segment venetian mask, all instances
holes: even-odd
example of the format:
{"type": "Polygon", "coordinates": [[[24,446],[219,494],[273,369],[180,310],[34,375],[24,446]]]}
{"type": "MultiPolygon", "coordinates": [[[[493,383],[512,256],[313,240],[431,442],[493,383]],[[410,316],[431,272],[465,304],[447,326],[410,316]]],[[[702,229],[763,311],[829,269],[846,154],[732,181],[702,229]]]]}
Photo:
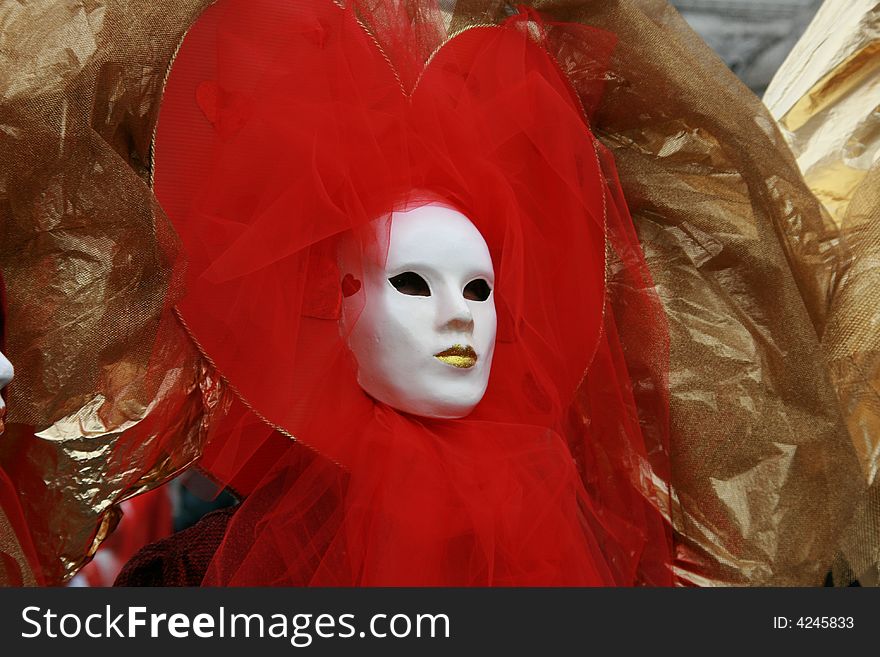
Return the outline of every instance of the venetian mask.
{"type": "MultiPolygon", "coordinates": [[[[359,384],[373,398],[406,413],[433,418],[460,418],[471,412],[486,392],[495,344],[497,319],[493,293],[494,271],[489,249],[481,233],[464,214],[437,203],[399,212],[373,222],[377,244],[387,244],[387,253],[363,257],[362,281],[343,280],[344,294],[342,328],[357,362],[359,384]]],[[[346,273],[346,257],[339,262],[346,273]]]]}

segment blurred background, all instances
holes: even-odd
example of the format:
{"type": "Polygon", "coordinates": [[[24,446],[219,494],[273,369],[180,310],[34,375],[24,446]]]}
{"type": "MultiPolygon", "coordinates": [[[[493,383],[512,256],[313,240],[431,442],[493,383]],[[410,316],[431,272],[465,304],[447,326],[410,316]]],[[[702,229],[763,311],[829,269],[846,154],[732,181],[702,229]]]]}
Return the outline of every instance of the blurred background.
{"type": "Polygon", "coordinates": [[[771,79],[821,6],[823,0],[671,0],[673,4],[698,34],[714,49],[737,76],[758,95],[762,96],[771,79]]]}

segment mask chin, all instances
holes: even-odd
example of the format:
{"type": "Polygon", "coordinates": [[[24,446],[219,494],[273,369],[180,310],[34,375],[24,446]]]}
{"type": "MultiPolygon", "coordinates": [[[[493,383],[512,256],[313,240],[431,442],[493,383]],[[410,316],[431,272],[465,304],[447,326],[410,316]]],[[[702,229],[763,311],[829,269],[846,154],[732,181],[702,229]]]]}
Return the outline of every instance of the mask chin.
{"type": "Polygon", "coordinates": [[[357,263],[350,260],[355,249],[346,249],[348,255],[339,258],[349,294],[343,294],[342,329],[357,363],[359,385],[373,398],[402,412],[424,417],[449,419],[465,417],[478,405],[487,388],[496,337],[497,321],[494,299],[494,271],[488,246],[477,228],[465,215],[443,204],[433,203],[392,214],[389,235],[387,218],[375,221],[376,244],[387,243],[387,252],[380,258],[367,253],[357,263]],[[360,287],[352,286],[347,273],[360,270],[363,275],[360,287]]]}
{"type": "Polygon", "coordinates": [[[461,385],[442,387],[437,385],[435,381],[419,381],[417,377],[407,377],[400,386],[386,378],[378,379],[364,376],[365,368],[359,367],[358,384],[374,399],[400,411],[415,416],[438,419],[460,419],[470,414],[482,399],[485,392],[485,385],[461,385]],[[423,394],[414,394],[419,389],[423,394]]]}

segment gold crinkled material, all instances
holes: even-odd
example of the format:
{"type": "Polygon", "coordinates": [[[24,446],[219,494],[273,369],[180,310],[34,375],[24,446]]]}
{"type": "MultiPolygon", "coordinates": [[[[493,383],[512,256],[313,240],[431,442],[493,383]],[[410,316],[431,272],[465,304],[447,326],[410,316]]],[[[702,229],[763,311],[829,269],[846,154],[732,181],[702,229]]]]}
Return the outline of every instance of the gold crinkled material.
{"type": "MultiPolygon", "coordinates": [[[[537,0],[533,5],[552,19],[582,22],[617,34],[619,41],[593,128],[616,157],[624,190],[669,320],[671,342],[672,522],[675,529],[677,578],[681,584],[821,584],[862,486],[857,457],[849,440],[818,338],[826,329],[843,258],[838,229],[806,187],[772,117],[663,0],[537,0]]],[[[153,3],[142,0],[44,0],[0,9],[0,131],[0,181],[0,209],[4,221],[0,260],[9,290],[9,352],[19,375],[10,391],[10,431],[0,442],[0,464],[37,498],[23,500],[48,578],[69,577],[113,526],[116,502],[162,481],[197,457],[212,416],[228,403],[227,389],[189,341],[169,309],[180,269],[174,236],[148,188],[149,147],[168,64],[185,31],[209,0],[153,3]]],[[[503,20],[514,8],[496,0],[460,0],[447,16],[452,30],[503,20]]],[[[595,74],[571,47],[560,64],[574,83],[595,74]]],[[[652,499],[664,499],[666,484],[647,471],[643,478],[652,499]]]]}
{"type": "Polygon", "coordinates": [[[848,206],[842,226],[852,252],[852,260],[841,285],[833,316],[834,322],[829,325],[824,342],[829,355],[832,375],[843,407],[852,440],[862,464],[862,475],[869,488],[841,542],[841,557],[835,565],[835,583],[847,584],[856,579],[863,585],[880,585],[880,479],[877,475],[880,464],[880,162],[870,170],[856,190],[848,206]]]}
{"type": "Polygon", "coordinates": [[[863,584],[880,584],[880,482],[877,475],[880,468],[880,112],[880,7],[871,0],[852,0],[842,12],[839,3],[827,0],[768,88],[764,101],[779,122],[808,183],[841,230],[849,252],[841,264],[841,276],[831,302],[829,318],[822,341],[852,441],[860,460],[862,481],[870,487],[841,543],[841,557],[835,565],[835,583],[846,584],[857,578],[863,584]]]}
{"type": "Polygon", "coordinates": [[[843,12],[839,3],[826,0],[810,25],[768,86],[764,100],[773,115],[778,121],[810,188],[821,201],[838,225],[844,222],[849,204],[871,168],[880,158],[880,115],[877,110],[880,93],[880,10],[872,0],[851,0],[843,12]]]}
{"type": "Polygon", "coordinates": [[[222,401],[223,391],[174,318],[168,291],[178,290],[182,264],[176,238],[147,185],[149,148],[167,65],[184,31],[206,3],[202,0],[157,3],[140,0],[39,0],[0,4],[0,262],[7,289],[7,353],[16,366],[16,379],[9,389],[7,433],[0,438],[0,463],[22,492],[22,505],[48,583],[59,583],[75,574],[119,519],[116,502],[163,482],[198,456],[210,409],[222,401]]]}

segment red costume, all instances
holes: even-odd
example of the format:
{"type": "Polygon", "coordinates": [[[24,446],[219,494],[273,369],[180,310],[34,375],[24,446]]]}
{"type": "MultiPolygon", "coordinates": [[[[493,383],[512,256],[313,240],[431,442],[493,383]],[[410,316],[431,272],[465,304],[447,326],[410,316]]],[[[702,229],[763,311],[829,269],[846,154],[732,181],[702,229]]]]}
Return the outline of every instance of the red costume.
{"type": "Polygon", "coordinates": [[[519,14],[500,26],[473,28],[444,41],[439,13],[396,15],[391,5],[341,8],[330,1],[222,0],[204,13],[183,43],[167,85],[155,148],[155,192],[183,241],[189,262],[185,297],[177,308],[199,346],[238,394],[202,463],[213,476],[247,496],[237,512],[213,515],[197,529],[146,549],[130,564],[118,583],[196,584],[227,585],[671,585],[670,531],[666,522],[667,438],[664,424],[640,424],[639,408],[651,408],[650,417],[665,417],[668,338],[663,317],[609,156],[590,131],[588,113],[599,96],[613,37],[580,25],[542,22],[536,14],[519,14]],[[461,420],[436,420],[411,416],[374,401],[357,384],[355,364],[338,325],[341,298],[359,278],[339,270],[335,253],[340,240],[352,238],[368,252],[369,224],[426,190],[471,218],[489,245],[496,271],[497,344],[487,393],[475,411],[461,420]],[[571,81],[558,65],[560,56],[579,63],[580,77],[571,81]],[[192,546],[212,559],[185,565],[192,546]]]}

